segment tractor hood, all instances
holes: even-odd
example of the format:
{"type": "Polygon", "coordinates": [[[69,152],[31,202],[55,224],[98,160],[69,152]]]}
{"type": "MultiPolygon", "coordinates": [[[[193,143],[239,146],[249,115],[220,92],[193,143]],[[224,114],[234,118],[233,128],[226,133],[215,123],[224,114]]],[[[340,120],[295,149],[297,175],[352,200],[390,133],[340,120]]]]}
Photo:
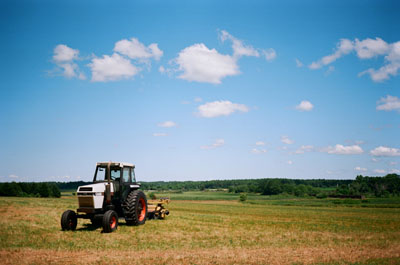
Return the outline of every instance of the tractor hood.
{"type": "MultiPolygon", "coordinates": [[[[97,193],[99,192],[104,193],[106,188],[107,182],[103,182],[99,183],[95,183],[87,185],[81,186],[79,186],[77,192],[82,193],[80,192],[91,193],[97,193]]],[[[110,191],[113,192],[114,192],[114,186],[111,182],[110,187],[110,191]]]]}

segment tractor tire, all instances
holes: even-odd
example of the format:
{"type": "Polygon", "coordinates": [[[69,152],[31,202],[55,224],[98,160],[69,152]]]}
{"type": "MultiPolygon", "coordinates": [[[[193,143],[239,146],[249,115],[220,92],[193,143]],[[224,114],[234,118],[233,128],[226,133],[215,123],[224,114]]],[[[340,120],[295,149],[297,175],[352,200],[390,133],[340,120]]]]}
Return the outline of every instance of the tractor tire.
{"type": "Polygon", "coordinates": [[[116,230],[118,226],[118,217],[117,213],[113,210],[109,210],[104,214],[102,222],[103,230],[104,233],[110,233],[116,230]]]}
{"type": "Polygon", "coordinates": [[[142,191],[138,190],[134,190],[129,193],[125,202],[123,206],[123,207],[125,218],[127,225],[141,225],[145,223],[147,216],[148,207],[147,206],[147,200],[145,195],[142,191]]]}
{"type": "Polygon", "coordinates": [[[77,219],[76,214],[75,212],[71,210],[68,210],[64,212],[61,217],[61,226],[62,230],[75,230],[77,225],[77,219]]]}

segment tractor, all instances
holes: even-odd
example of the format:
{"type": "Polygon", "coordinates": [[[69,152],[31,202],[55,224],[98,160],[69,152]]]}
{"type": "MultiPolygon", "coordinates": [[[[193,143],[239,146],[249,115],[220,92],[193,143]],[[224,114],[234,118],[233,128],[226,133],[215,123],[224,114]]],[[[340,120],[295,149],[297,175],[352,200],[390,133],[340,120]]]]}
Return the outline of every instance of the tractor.
{"type": "Polygon", "coordinates": [[[62,230],[76,230],[77,222],[78,218],[90,219],[94,226],[102,226],[103,232],[108,233],[117,230],[119,217],[124,217],[127,225],[141,225],[145,223],[149,212],[149,217],[160,217],[162,220],[169,212],[164,206],[169,200],[154,201],[149,203],[151,209],[148,213],[148,202],[145,194],[140,189],[140,184],[136,182],[134,170],[135,166],[133,164],[116,162],[98,162],[96,166],[93,182],[92,184],[78,187],[77,192],[79,207],[76,212],[69,210],[65,211],[61,217],[61,226],[62,230]]]}

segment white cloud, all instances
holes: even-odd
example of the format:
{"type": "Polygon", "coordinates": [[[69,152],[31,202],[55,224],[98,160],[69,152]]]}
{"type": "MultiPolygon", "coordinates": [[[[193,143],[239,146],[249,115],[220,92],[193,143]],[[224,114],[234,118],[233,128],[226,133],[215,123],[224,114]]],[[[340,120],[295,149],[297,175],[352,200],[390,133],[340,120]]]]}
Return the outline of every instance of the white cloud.
{"type": "Polygon", "coordinates": [[[300,102],[300,104],[295,107],[297,110],[302,111],[310,111],[312,110],[314,106],[313,105],[310,101],[304,100],[300,102]]]}
{"type": "Polygon", "coordinates": [[[255,145],[260,146],[264,146],[265,144],[265,142],[261,141],[257,141],[255,144],[255,145]]]}
{"type": "Polygon", "coordinates": [[[175,122],[171,121],[166,121],[158,124],[159,127],[163,127],[168,128],[177,126],[177,124],[175,122]]]}
{"type": "Polygon", "coordinates": [[[374,162],[379,162],[379,160],[375,158],[372,158],[371,161],[374,162]]]}
{"type": "Polygon", "coordinates": [[[374,172],[380,174],[385,174],[386,172],[386,170],[382,169],[375,169],[374,172]]]}
{"type": "Polygon", "coordinates": [[[388,165],[397,165],[398,163],[394,161],[392,161],[388,163],[390,164],[388,165]]]}
{"type": "Polygon", "coordinates": [[[79,59],[79,50],[70,48],[66,45],[62,44],[59,45],[58,45],[54,48],[53,61],[62,71],[62,75],[67,78],[73,78],[75,77],[81,79],[86,79],[85,75],[80,71],[78,65],[73,61],[79,59]]]}
{"type": "Polygon", "coordinates": [[[394,76],[397,75],[398,70],[400,67],[400,63],[395,62],[397,63],[390,63],[383,66],[377,70],[371,68],[359,73],[359,76],[363,76],[365,74],[369,74],[372,80],[376,82],[381,82],[390,78],[390,75],[394,76]]]}
{"type": "Polygon", "coordinates": [[[158,44],[154,43],[153,43],[148,46],[147,47],[143,44],[136,38],[131,38],[130,40],[124,39],[119,41],[115,44],[114,51],[126,56],[132,59],[147,60],[153,58],[158,61],[162,56],[164,52],[158,48],[158,44]]]}
{"type": "Polygon", "coordinates": [[[202,102],[202,98],[198,97],[196,97],[195,99],[194,97],[194,102],[202,102]]]}
{"type": "Polygon", "coordinates": [[[250,151],[255,154],[260,154],[265,153],[268,151],[266,149],[258,148],[254,148],[250,151]]]}
{"type": "Polygon", "coordinates": [[[296,58],[295,60],[297,68],[298,66],[299,68],[304,66],[304,65],[300,60],[296,58]]]}
{"type": "Polygon", "coordinates": [[[290,137],[287,136],[281,136],[281,142],[287,144],[292,144],[295,142],[292,140],[288,138],[290,137]]]}
{"type": "Polygon", "coordinates": [[[220,38],[223,43],[226,40],[231,40],[232,42],[233,56],[235,58],[239,58],[243,56],[252,56],[259,57],[260,55],[258,51],[256,49],[249,45],[244,45],[242,41],[237,39],[230,34],[226,31],[222,30],[220,33],[220,38]]]}
{"type": "Polygon", "coordinates": [[[398,97],[394,96],[387,95],[387,97],[386,98],[382,98],[377,102],[377,106],[376,109],[379,110],[389,111],[396,110],[400,112],[400,100],[398,97]]]}
{"type": "Polygon", "coordinates": [[[166,136],[168,135],[165,133],[153,133],[153,136],[157,137],[166,136]]]}
{"type": "Polygon", "coordinates": [[[275,50],[271,48],[270,49],[264,50],[262,51],[264,56],[267,61],[271,61],[276,58],[277,55],[275,50]]]}
{"type": "Polygon", "coordinates": [[[213,102],[209,102],[199,106],[198,108],[198,112],[199,116],[207,118],[211,118],[221,116],[227,116],[235,112],[235,111],[244,112],[248,112],[249,110],[247,106],[243,104],[231,103],[233,102],[227,101],[215,101],[213,102]]]}
{"type": "Polygon", "coordinates": [[[306,152],[310,152],[314,150],[314,146],[310,145],[303,145],[295,151],[295,154],[302,154],[306,152]]]}
{"type": "Polygon", "coordinates": [[[364,168],[358,166],[354,168],[355,171],[366,172],[367,170],[368,169],[364,168]]]}
{"type": "Polygon", "coordinates": [[[239,68],[235,59],[228,55],[224,55],[213,49],[209,49],[203,43],[199,44],[195,44],[182,50],[179,54],[175,61],[178,66],[178,71],[184,72],[177,77],[183,79],[190,81],[204,82],[216,84],[220,84],[222,79],[228,76],[231,76],[239,74],[239,68]]]}
{"type": "Polygon", "coordinates": [[[359,146],[357,145],[345,146],[340,144],[336,144],[334,147],[330,146],[321,150],[323,152],[325,152],[331,154],[350,155],[359,154],[363,153],[363,149],[359,146]]]}
{"type": "Polygon", "coordinates": [[[79,51],[80,50],[73,49],[63,44],[62,44],[55,46],[54,51],[53,60],[57,63],[71,62],[72,61],[78,59],[79,51]]]}
{"type": "Polygon", "coordinates": [[[396,76],[400,67],[400,41],[389,44],[379,38],[373,39],[368,38],[361,41],[357,39],[353,41],[346,39],[341,39],[336,50],[333,54],[326,56],[319,60],[314,62],[309,65],[309,69],[318,69],[335,61],[339,58],[353,51],[355,51],[358,58],[363,59],[370,59],[379,56],[384,56],[385,64],[378,69],[370,68],[358,74],[360,75],[369,74],[372,80],[376,82],[380,82],[388,79],[392,76],[396,76]]]}
{"type": "Polygon", "coordinates": [[[288,159],[287,164],[292,165],[293,163],[293,161],[289,160],[288,159]]]}
{"type": "Polygon", "coordinates": [[[163,72],[180,72],[178,78],[190,81],[202,82],[216,84],[220,84],[224,78],[240,74],[238,63],[238,61],[241,57],[246,56],[260,57],[260,54],[263,54],[267,60],[273,60],[276,56],[276,52],[272,49],[263,50],[255,48],[249,45],[245,45],[242,41],[234,37],[226,31],[219,31],[219,39],[223,42],[228,40],[232,42],[233,55],[219,53],[216,49],[209,49],[205,44],[201,43],[194,44],[180,51],[177,57],[171,62],[177,65],[177,69],[161,70],[163,72]]]}
{"type": "Polygon", "coordinates": [[[199,148],[204,149],[212,149],[223,146],[225,143],[224,139],[217,139],[213,144],[209,145],[202,146],[199,148]]]}
{"type": "Polygon", "coordinates": [[[383,146],[380,146],[370,151],[370,154],[374,156],[388,156],[386,157],[393,156],[400,156],[400,149],[383,146]]]}
{"type": "Polygon", "coordinates": [[[325,56],[318,61],[311,63],[309,66],[310,69],[318,69],[335,61],[344,55],[345,55],[349,53],[353,50],[354,46],[353,42],[347,39],[341,39],[334,53],[330,55],[325,56]]]}
{"type": "Polygon", "coordinates": [[[93,58],[91,63],[87,65],[91,68],[92,74],[92,82],[99,82],[114,81],[124,79],[128,79],[139,73],[140,69],[135,66],[131,64],[130,60],[125,58],[115,52],[112,56],[105,55],[101,58],[93,58]]]}
{"type": "Polygon", "coordinates": [[[386,42],[379,38],[373,39],[368,38],[366,39],[361,41],[357,39],[355,39],[354,47],[358,57],[362,59],[368,59],[374,57],[378,55],[382,55],[386,54],[389,50],[389,46],[386,42]]]}

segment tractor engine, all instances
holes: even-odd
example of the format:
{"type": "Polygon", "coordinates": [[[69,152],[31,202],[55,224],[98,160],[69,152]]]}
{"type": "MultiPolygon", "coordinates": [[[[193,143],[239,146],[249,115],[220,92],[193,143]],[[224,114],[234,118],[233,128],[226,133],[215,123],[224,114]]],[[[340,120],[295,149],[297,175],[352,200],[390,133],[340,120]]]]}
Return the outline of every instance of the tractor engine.
{"type": "MultiPolygon", "coordinates": [[[[93,184],[82,186],[80,186],[77,190],[77,195],[78,199],[79,207],[78,211],[81,212],[92,213],[97,209],[102,209],[104,201],[106,188],[107,183],[95,183],[97,184],[93,184]]],[[[110,192],[113,193],[114,189],[113,190],[113,185],[110,185],[110,192]]]]}

